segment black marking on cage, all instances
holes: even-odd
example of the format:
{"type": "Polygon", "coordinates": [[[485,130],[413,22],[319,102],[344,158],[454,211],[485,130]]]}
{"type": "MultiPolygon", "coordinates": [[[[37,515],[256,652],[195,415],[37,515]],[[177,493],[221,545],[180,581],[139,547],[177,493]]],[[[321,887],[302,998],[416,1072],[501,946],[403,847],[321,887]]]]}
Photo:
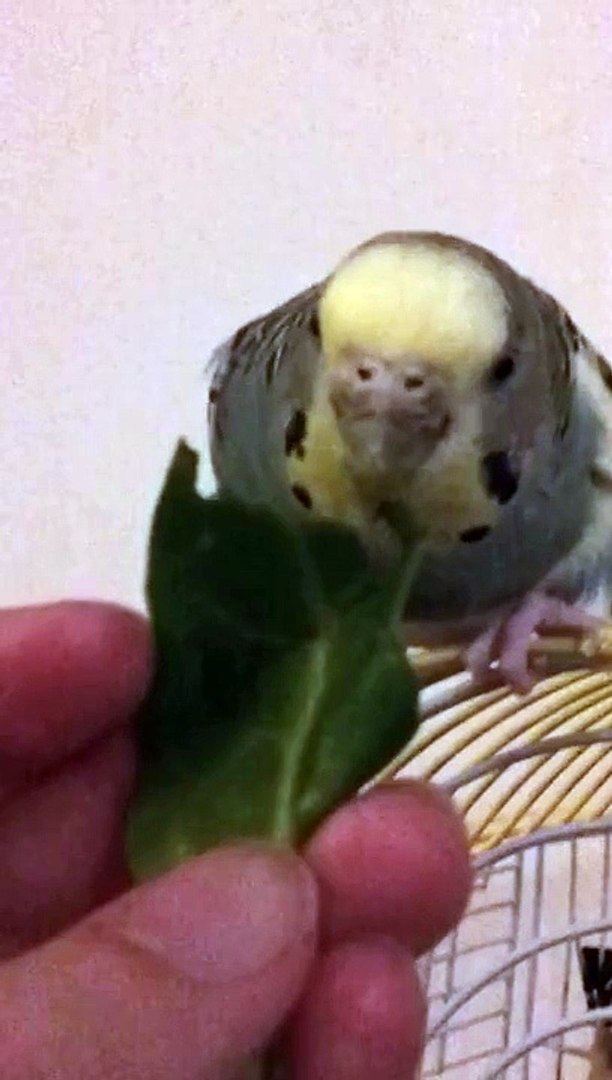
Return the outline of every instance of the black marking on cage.
{"type": "Polygon", "coordinates": [[[579,959],[583,986],[587,1002],[588,1009],[606,1008],[612,1005],[612,949],[584,946],[579,949],[579,959]]]}

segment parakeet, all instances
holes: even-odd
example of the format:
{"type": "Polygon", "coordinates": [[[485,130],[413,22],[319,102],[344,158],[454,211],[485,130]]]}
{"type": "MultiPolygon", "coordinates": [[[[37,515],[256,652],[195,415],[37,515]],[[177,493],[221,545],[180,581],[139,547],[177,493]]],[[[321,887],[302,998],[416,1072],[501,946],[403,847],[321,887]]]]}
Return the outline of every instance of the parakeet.
{"type": "Polygon", "coordinates": [[[467,240],[427,231],[380,234],[350,252],[325,279],[239,330],[213,353],[209,405],[210,450],[219,490],[251,503],[266,504],[285,514],[317,515],[354,526],[376,562],[400,558],[407,529],[418,529],[424,552],[406,615],[419,639],[437,641],[451,632],[474,638],[465,655],[472,672],[482,676],[495,661],[508,685],[524,691],[533,683],[527,656],[533,632],[546,626],[579,629],[594,623],[582,605],[610,582],[612,567],[612,451],[609,441],[612,371],[560,304],[494,254],[467,240]]]}

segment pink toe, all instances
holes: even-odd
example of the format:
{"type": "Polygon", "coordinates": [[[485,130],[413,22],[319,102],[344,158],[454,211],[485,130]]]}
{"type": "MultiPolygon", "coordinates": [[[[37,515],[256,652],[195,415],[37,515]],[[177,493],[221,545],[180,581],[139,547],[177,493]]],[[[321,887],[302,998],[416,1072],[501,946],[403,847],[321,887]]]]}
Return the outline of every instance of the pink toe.
{"type": "Polygon", "coordinates": [[[526,596],[515,609],[496,619],[474,639],[464,653],[464,662],[475,681],[483,683],[490,673],[493,662],[497,659],[499,676],[508,687],[520,694],[529,693],[536,681],[536,676],[530,671],[530,647],[533,637],[542,629],[579,633],[598,630],[605,621],[588,613],[578,606],[571,604],[544,592],[534,591],[526,596]]]}
{"type": "Polygon", "coordinates": [[[512,642],[503,649],[499,659],[498,669],[503,681],[510,689],[519,694],[527,694],[534,686],[536,679],[529,669],[529,638],[527,640],[512,642]]]}
{"type": "Polygon", "coordinates": [[[465,651],[464,656],[464,661],[468,670],[471,674],[475,681],[482,681],[490,672],[491,665],[495,657],[495,646],[500,627],[500,620],[495,620],[490,626],[475,638],[465,651]]]}
{"type": "Polygon", "coordinates": [[[548,604],[538,625],[542,627],[581,631],[597,630],[606,624],[606,620],[598,616],[592,615],[582,608],[551,597],[548,604]]]}

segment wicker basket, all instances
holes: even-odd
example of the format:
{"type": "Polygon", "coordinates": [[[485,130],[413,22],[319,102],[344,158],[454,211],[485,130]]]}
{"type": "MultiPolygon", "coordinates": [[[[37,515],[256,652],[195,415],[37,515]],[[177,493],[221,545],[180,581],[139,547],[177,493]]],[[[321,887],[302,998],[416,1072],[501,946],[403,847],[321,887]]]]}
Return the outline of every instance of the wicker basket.
{"type": "Polygon", "coordinates": [[[379,780],[398,774],[425,777],[447,787],[465,815],[475,859],[476,883],[469,909],[460,927],[423,962],[422,971],[430,1002],[429,1034],[422,1078],[486,1080],[503,1077],[512,1080],[588,1080],[595,1038],[601,1038],[602,1020],[612,1016],[612,1006],[588,1010],[581,975],[581,947],[612,947],[612,628],[586,638],[551,637],[536,644],[533,658],[543,677],[530,696],[519,698],[498,685],[476,686],[463,669],[459,649],[410,650],[422,683],[422,728],[412,745],[379,780]]]}

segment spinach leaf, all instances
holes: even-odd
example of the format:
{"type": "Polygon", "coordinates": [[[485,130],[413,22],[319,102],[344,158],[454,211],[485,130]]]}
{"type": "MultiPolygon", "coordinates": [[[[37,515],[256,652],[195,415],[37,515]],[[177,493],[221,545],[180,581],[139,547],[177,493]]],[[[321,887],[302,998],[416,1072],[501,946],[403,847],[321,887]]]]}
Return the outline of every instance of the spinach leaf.
{"type": "Polygon", "coordinates": [[[129,820],[128,857],[136,880],[156,874],[219,843],[249,837],[300,844],[336,805],[354,793],[404,746],[417,724],[417,689],[400,638],[400,619],[415,557],[409,551],[403,566],[382,578],[374,573],[356,536],[348,529],[320,522],[304,525],[285,521],[268,509],[249,507],[220,497],[202,498],[196,490],[198,455],[181,442],[173,458],[154,516],[149,552],[147,594],[157,652],[157,669],[151,694],[141,718],[142,775],[129,820]]]}

